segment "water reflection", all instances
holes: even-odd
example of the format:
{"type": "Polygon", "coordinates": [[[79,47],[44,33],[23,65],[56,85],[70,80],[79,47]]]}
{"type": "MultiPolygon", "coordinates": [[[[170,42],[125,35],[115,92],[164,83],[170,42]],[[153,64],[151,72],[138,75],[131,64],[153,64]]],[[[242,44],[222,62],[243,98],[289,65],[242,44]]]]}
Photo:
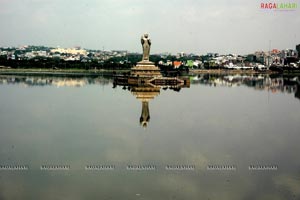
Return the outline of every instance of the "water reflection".
{"type": "Polygon", "coordinates": [[[0,171],[0,199],[69,199],[187,199],[191,200],[206,199],[299,199],[300,176],[299,141],[299,76],[212,75],[205,74],[190,77],[192,86],[187,89],[181,87],[138,85],[122,85],[113,87],[113,79],[108,77],[53,77],[31,76],[0,76],[0,164],[25,164],[29,166],[28,172],[0,171]],[[45,164],[67,164],[71,166],[70,171],[56,172],[41,171],[38,167],[45,164]],[[157,171],[126,171],[127,164],[157,164],[157,171]],[[84,167],[91,164],[114,164],[117,168],[113,171],[85,171],[84,167]],[[175,171],[165,170],[165,165],[187,164],[195,165],[195,171],[175,171]],[[278,171],[248,171],[248,165],[278,165],[278,171]],[[237,165],[237,171],[216,171],[206,170],[208,165],[237,165]],[[148,125],[147,129],[143,130],[136,124],[141,122],[141,126],[148,125]],[[269,90],[270,101],[265,101],[269,90]],[[276,88],[276,94],[271,93],[276,88]]]}
{"type": "MultiPolygon", "coordinates": [[[[211,74],[200,74],[198,75],[190,76],[190,80],[192,85],[199,84],[218,87],[218,86],[227,87],[232,87],[245,86],[253,88],[256,90],[266,90],[275,93],[281,92],[282,93],[294,94],[295,98],[300,99],[300,76],[298,75],[253,75],[243,75],[237,74],[233,75],[211,74]]],[[[26,87],[35,86],[77,87],[81,87],[92,84],[99,85],[105,85],[114,84],[113,88],[114,87],[119,84],[114,83],[113,77],[105,77],[101,76],[97,77],[70,77],[36,76],[26,76],[0,75],[0,84],[18,84],[22,85],[26,87]]],[[[165,90],[169,89],[175,91],[179,92],[183,87],[169,86],[161,86],[160,89],[165,90]]],[[[138,92],[139,89],[127,85],[122,86],[133,92],[138,92]]],[[[146,88],[151,89],[151,85],[146,87],[141,87],[141,90],[146,88]]]]}
{"type": "Polygon", "coordinates": [[[152,98],[153,99],[160,94],[160,88],[158,87],[144,86],[142,87],[134,87],[131,89],[131,93],[139,100],[141,101],[142,105],[142,110],[140,118],[140,124],[145,128],[146,128],[150,120],[149,102],[152,98]]]}
{"type": "Polygon", "coordinates": [[[113,88],[115,88],[119,86],[126,90],[127,89],[139,100],[141,101],[142,105],[142,109],[140,119],[140,125],[145,128],[147,127],[150,120],[150,118],[149,101],[153,99],[160,94],[161,89],[162,87],[164,91],[168,89],[179,92],[182,88],[186,88],[190,87],[190,82],[188,81],[184,81],[183,83],[179,84],[176,82],[172,83],[174,84],[169,83],[161,84],[162,83],[154,84],[150,83],[146,83],[139,81],[135,81],[134,83],[130,83],[127,78],[123,79],[120,82],[120,79],[116,78],[115,80],[114,78],[113,88]]]}
{"type": "Polygon", "coordinates": [[[279,92],[286,93],[290,93],[290,94],[294,93],[296,98],[300,99],[300,77],[296,75],[238,75],[240,74],[231,75],[207,74],[200,74],[202,75],[191,76],[191,84],[200,84],[212,86],[223,86],[228,87],[245,86],[254,88],[256,90],[266,90],[275,93],[279,92]]]}
{"type": "Polygon", "coordinates": [[[105,85],[111,84],[113,81],[113,79],[108,77],[96,77],[98,78],[90,77],[65,77],[43,76],[19,76],[9,75],[11,76],[4,75],[0,75],[0,84],[17,84],[25,86],[47,86],[66,87],[64,86],[71,87],[82,87],[86,85],[92,84],[105,85]]]}

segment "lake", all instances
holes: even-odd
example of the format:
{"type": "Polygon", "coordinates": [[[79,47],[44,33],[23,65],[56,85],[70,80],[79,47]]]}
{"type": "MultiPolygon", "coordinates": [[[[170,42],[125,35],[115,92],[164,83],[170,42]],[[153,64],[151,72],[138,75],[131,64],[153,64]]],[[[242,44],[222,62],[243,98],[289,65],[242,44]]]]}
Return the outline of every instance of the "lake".
{"type": "Polygon", "coordinates": [[[300,199],[300,77],[295,75],[231,75],[201,74],[190,77],[190,86],[186,88],[154,87],[135,87],[115,85],[112,77],[73,77],[0,75],[0,199],[124,199],[153,199],[157,200],[176,199],[194,200],[205,199],[209,200],[220,199],[236,200],[245,199],[300,199]]]}

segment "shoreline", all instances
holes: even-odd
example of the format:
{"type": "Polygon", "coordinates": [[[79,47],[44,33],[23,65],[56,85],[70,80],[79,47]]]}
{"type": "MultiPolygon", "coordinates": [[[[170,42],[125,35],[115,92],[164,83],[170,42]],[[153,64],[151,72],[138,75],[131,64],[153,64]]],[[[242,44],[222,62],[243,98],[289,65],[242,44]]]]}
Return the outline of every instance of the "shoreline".
{"type": "Polygon", "coordinates": [[[102,70],[104,69],[96,70],[92,70],[72,69],[66,70],[46,69],[33,69],[35,68],[27,69],[8,69],[0,68],[0,75],[33,75],[31,76],[38,75],[57,76],[90,76],[94,77],[103,76],[114,76],[112,75],[117,74],[119,75],[127,72],[131,70],[102,70]]]}
{"type": "MultiPolygon", "coordinates": [[[[38,75],[61,76],[106,76],[121,75],[124,73],[130,72],[130,69],[121,70],[99,69],[88,70],[76,69],[61,70],[53,69],[33,69],[35,68],[27,69],[18,69],[4,68],[0,68],[0,75],[38,75]]],[[[191,69],[187,75],[210,74],[219,74],[223,75],[230,74],[246,74],[250,75],[259,74],[300,74],[298,70],[294,72],[292,71],[280,73],[275,71],[265,71],[245,70],[241,70],[221,69],[191,69]]]]}
{"type": "Polygon", "coordinates": [[[194,70],[190,70],[189,74],[191,75],[204,74],[251,74],[278,74],[278,72],[270,71],[264,71],[246,70],[241,70],[223,69],[202,69],[200,70],[196,69],[194,70]]]}

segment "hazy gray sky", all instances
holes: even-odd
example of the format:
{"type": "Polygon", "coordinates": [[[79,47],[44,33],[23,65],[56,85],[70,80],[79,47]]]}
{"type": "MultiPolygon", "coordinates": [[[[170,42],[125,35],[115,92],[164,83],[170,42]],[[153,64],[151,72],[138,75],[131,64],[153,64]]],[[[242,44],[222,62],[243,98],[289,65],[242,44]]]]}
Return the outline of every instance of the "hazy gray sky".
{"type": "Polygon", "coordinates": [[[29,44],[39,45],[68,47],[79,46],[90,49],[125,50],[141,52],[140,37],[144,32],[148,32],[152,40],[152,53],[166,52],[177,53],[175,52],[200,53],[214,52],[225,53],[250,53],[256,50],[268,50],[271,39],[271,48],[283,49],[288,48],[295,48],[295,45],[300,43],[300,0],[279,0],[271,2],[294,2],[298,4],[298,8],[293,11],[285,11],[263,10],[259,8],[262,0],[160,0],[40,0],[0,0],[0,46],[16,46],[29,44]]]}

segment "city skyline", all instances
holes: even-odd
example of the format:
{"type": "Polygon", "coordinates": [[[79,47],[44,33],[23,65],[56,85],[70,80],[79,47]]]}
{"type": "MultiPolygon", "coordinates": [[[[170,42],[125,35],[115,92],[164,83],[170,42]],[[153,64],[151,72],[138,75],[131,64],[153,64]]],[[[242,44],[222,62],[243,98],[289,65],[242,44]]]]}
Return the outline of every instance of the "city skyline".
{"type": "MultiPolygon", "coordinates": [[[[207,0],[202,1],[188,0],[183,2],[174,0],[165,2],[157,1],[139,0],[88,1],[82,2],[78,1],[38,0],[2,0],[0,10],[0,24],[2,28],[0,40],[0,46],[42,45],[67,47],[80,46],[85,49],[114,50],[127,50],[131,52],[141,52],[141,47],[138,41],[143,33],[148,32],[153,42],[151,49],[152,54],[165,52],[176,53],[181,52],[203,54],[209,52],[246,54],[260,50],[267,51],[271,49],[285,49],[290,48],[295,49],[295,45],[300,43],[299,37],[300,23],[299,7],[294,10],[278,11],[262,9],[259,7],[263,1],[240,1],[234,0],[224,1],[218,0],[211,2],[207,0]]],[[[299,0],[291,2],[300,4],[299,0]]]]}

